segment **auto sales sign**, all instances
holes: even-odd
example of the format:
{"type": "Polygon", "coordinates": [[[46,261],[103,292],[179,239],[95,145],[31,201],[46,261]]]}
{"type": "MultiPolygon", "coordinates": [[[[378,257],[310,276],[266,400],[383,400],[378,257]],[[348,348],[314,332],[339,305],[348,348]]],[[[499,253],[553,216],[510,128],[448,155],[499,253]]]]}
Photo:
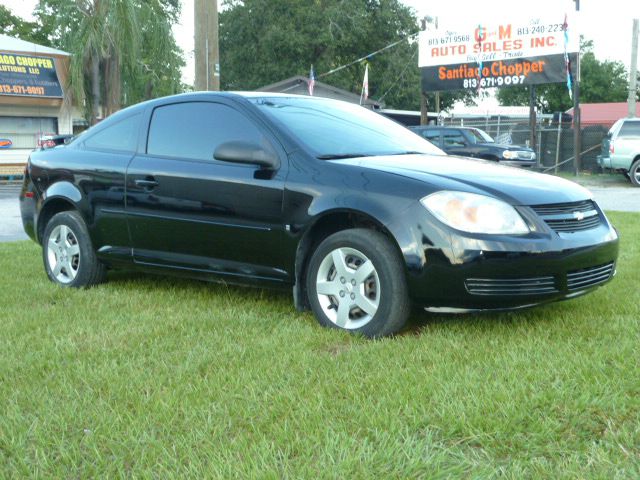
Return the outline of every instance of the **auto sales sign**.
{"type": "Polygon", "coordinates": [[[455,90],[565,82],[571,84],[578,74],[579,35],[574,15],[558,15],[534,16],[516,21],[499,21],[469,24],[452,30],[421,31],[419,37],[419,66],[421,70],[422,88],[424,92],[455,90]]]}

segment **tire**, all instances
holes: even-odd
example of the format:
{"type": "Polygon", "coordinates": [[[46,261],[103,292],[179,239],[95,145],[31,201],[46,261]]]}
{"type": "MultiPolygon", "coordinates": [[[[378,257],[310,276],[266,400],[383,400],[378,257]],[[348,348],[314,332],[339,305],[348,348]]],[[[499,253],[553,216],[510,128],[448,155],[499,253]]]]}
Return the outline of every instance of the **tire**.
{"type": "Polygon", "coordinates": [[[43,260],[46,272],[51,281],[65,287],[79,288],[92,286],[104,281],[106,277],[106,267],[98,260],[92,244],[84,220],[76,211],[65,211],[54,215],[46,226],[42,242],[43,248],[43,260]]]}
{"type": "Polygon", "coordinates": [[[629,177],[633,185],[637,187],[640,187],[640,158],[637,158],[631,166],[630,170],[629,171],[629,177]]]}
{"type": "Polygon", "coordinates": [[[343,329],[373,338],[391,335],[402,329],[408,318],[410,311],[410,304],[402,258],[388,238],[376,231],[365,229],[350,229],[333,234],[320,243],[311,257],[306,277],[306,286],[309,303],[319,323],[326,327],[343,329]]]}

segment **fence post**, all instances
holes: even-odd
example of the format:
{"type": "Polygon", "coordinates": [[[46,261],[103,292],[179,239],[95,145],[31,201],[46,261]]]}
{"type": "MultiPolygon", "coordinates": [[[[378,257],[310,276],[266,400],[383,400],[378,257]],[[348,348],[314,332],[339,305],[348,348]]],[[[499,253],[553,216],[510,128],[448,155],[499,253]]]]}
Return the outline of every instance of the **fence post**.
{"type": "Polygon", "coordinates": [[[556,151],[555,160],[554,173],[557,174],[558,172],[558,168],[560,149],[561,133],[562,123],[560,120],[558,123],[557,134],[556,151]]]}
{"type": "Polygon", "coordinates": [[[542,127],[537,130],[538,137],[537,146],[537,167],[541,167],[542,163],[542,133],[542,127]]]}

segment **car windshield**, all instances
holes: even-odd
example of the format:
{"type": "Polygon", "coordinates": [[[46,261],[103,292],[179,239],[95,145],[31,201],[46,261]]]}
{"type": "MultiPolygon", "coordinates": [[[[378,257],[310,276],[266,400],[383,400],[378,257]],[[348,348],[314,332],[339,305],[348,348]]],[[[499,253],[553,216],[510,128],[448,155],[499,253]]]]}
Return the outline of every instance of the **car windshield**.
{"type": "Polygon", "coordinates": [[[274,121],[289,132],[310,149],[318,159],[334,159],[383,155],[398,155],[416,153],[444,155],[442,151],[423,138],[391,120],[358,105],[318,98],[290,97],[251,98],[249,100],[274,121]]]}
{"type": "Polygon", "coordinates": [[[494,139],[484,131],[476,129],[469,129],[468,131],[470,134],[471,140],[473,144],[482,143],[494,143],[494,139]]]}

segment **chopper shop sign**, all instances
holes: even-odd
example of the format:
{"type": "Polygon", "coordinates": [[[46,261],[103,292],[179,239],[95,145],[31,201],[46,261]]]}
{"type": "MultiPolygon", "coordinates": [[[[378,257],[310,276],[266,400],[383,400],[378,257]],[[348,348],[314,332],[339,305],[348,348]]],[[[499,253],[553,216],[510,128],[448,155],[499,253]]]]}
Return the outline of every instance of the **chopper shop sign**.
{"type": "Polygon", "coordinates": [[[49,57],[43,57],[17,54],[0,52],[0,95],[36,97],[47,97],[62,98],[63,92],[56,71],[54,59],[49,57]]]}
{"type": "Polygon", "coordinates": [[[562,15],[530,18],[518,21],[469,24],[454,31],[448,30],[422,31],[419,36],[419,65],[421,72],[423,91],[444,91],[509,86],[567,82],[567,60],[574,78],[577,78],[579,36],[574,17],[562,15]]]}

